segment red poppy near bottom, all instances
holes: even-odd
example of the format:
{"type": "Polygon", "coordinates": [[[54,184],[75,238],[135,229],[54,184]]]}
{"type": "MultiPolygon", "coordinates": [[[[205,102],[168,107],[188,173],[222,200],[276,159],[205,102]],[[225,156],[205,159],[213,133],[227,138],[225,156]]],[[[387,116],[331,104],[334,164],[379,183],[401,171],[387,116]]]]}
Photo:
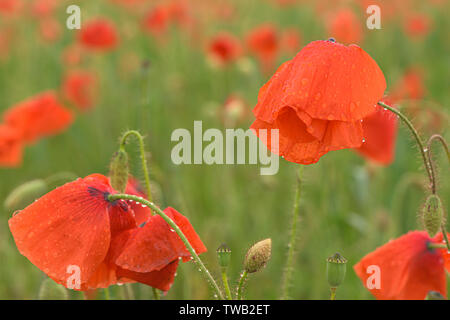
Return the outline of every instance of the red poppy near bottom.
{"type": "Polygon", "coordinates": [[[446,278],[445,269],[450,272],[450,254],[444,249],[434,249],[430,248],[429,244],[443,244],[443,238],[442,233],[431,239],[425,231],[412,231],[396,239],[391,241],[365,256],[354,266],[354,270],[365,286],[377,299],[384,300],[423,300],[429,291],[437,291],[445,297],[447,293],[446,286],[446,278]]]}

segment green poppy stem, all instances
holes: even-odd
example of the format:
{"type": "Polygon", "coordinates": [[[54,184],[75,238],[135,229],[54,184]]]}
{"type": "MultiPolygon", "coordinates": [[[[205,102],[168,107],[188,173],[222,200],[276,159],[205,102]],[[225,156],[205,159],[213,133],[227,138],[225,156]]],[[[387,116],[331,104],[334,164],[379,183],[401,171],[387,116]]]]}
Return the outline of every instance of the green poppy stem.
{"type": "Polygon", "coordinates": [[[200,269],[212,286],[220,300],[224,300],[223,295],[214,279],[197,254],[181,230],[170,217],[167,216],[158,206],[151,202],[143,198],[134,195],[122,194],[111,194],[107,197],[110,202],[121,199],[126,200],[131,200],[142,204],[150,208],[157,214],[161,216],[177,234],[180,238],[196,263],[199,265],[200,269]]]}
{"type": "MultiPolygon", "coordinates": [[[[433,164],[431,157],[431,150],[430,152],[431,145],[434,140],[437,140],[441,142],[447,154],[448,158],[450,162],[450,156],[449,149],[443,137],[439,135],[434,135],[429,139],[427,145],[426,149],[417,131],[407,117],[400,112],[396,109],[380,101],[377,104],[389,110],[401,118],[408,127],[413,135],[419,148],[430,182],[431,193],[436,195],[436,181],[435,172],[433,164]]],[[[450,244],[445,227],[444,223],[441,224],[441,229],[446,246],[450,252],[450,244]]]]}
{"type": "Polygon", "coordinates": [[[242,300],[243,295],[244,285],[247,279],[248,275],[247,271],[244,270],[241,275],[238,286],[237,291],[237,300],[242,300]]]}
{"type": "Polygon", "coordinates": [[[282,293],[280,299],[283,300],[287,299],[289,295],[289,290],[293,268],[295,252],[295,248],[297,236],[297,225],[299,218],[299,206],[301,194],[301,179],[303,168],[303,166],[299,166],[297,173],[296,189],[294,201],[293,215],[292,216],[290,233],[288,245],[288,250],[286,266],[284,271],[282,283],[282,293]]]}
{"type": "Polygon", "coordinates": [[[228,276],[227,278],[226,268],[221,268],[222,278],[223,285],[225,290],[226,296],[228,300],[232,300],[232,297],[228,282],[228,276]]]}

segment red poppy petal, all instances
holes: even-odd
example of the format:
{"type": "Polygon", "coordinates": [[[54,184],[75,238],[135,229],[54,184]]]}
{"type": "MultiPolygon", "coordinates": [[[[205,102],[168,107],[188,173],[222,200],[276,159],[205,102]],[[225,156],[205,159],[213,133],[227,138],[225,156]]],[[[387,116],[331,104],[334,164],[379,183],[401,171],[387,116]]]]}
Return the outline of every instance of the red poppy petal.
{"type": "Polygon", "coordinates": [[[93,195],[93,189],[103,193],[105,185],[94,178],[84,178],[64,185],[48,193],[26,208],[13,216],[9,221],[10,229],[19,251],[40,269],[59,283],[66,285],[67,278],[73,274],[68,274],[68,267],[72,265],[80,268],[80,278],[81,284],[86,283],[97,269],[107,254],[110,241],[110,227],[107,207],[108,203],[101,197],[93,195]]]}
{"type": "MultiPolygon", "coordinates": [[[[114,261],[119,267],[133,271],[144,273],[162,269],[170,263],[180,257],[190,257],[189,251],[185,248],[184,244],[178,236],[163,219],[162,217],[156,215],[151,217],[144,226],[133,230],[121,254],[114,261]]],[[[193,229],[187,218],[178,213],[175,209],[167,208],[164,211],[179,227],[198,254],[206,251],[205,247],[193,229]]]]}
{"type": "Polygon", "coordinates": [[[430,290],[437,291],[446,296],[446,281],[444,269],[444,262],[437,250],[431,250],[427,248],[427,244],[430,240],[426,232],[414,231],[389,242],[363,258],[354,266],[354,270],[365,286],[366,286],[368,278],[372,275],[368,271],[370,266],[375,266],[379,267],[380,273],[380,288],[368,289],[377,299],[416,299],[423,300],[430,290]]]}

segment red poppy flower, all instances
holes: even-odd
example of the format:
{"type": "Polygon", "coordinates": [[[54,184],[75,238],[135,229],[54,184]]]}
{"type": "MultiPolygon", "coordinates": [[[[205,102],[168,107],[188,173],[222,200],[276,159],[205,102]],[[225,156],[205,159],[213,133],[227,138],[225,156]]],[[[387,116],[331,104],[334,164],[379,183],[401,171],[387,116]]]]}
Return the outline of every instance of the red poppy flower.
{"type": "Polygon", "coordinates": [[[350,9],[342,9],[335,14],[328,26],[328,32],[330,36],[336,38],[337,41],[347,44],[355,43],[359,43],[362,38],[362,28],[360,23],[357,17],[354,12],[350,9]]]}
{"type": "Polygon", "coordinates": [[[274,64],[279,47],[279,42],[277,33],[275,27],[271,24],[263,24],[250,31],[246,39],[247,45],[250,51],[257,56],[260,62],[264,72],[270,70],[274,64]]]}
{"type": "Polygon", "coordinates": [[[213,37],[210,41],[208,48],[208,53],[213,60],[220,65],[224,65],[236,60],[242,53],[242,49],[239,41],[236,37],[231,34],[226,32],[222,32],[213,37]]]}
{"type": "Polygon", "coordinates": [[[113,49],[117,46],[118,42],[118,36],[115,25],[111,21],[104,18],[98,18],[98,19],[89,21],[84,23],[79,34],[79,40],[82,45],[87,48],[97,51],[108,51],[113,49]]]}
{"type": "Polygon", "coordinates": [[[31,143],[44,136],[54,135],[63,131],[72,123],[73,119],[72,113],[63,107],[57,99],[56,94],[52,91],[48,91],[32,97],[14,106],[5,112],[4,117],[5,123],[19,131],[24,142],[31,143]]]}
{"type": "Polygon", "coordinates": [[[76,106],[82,110],[86,110],[90,109],[93,105],[95,101],[96,95],[98,88],[98,84],[97,79],[94,74],[88,71],[79,70],[75,71],[71,71],[65,78],[62,87],[62,92],[65,99],[76,106]]]}
{"type": "Polygon", "coordinates": [[[260,135],[259,129],[279,129],[279,147],[272,146],[270,131],[268,132],[267,145],[273,152],[282,156],[289,161],[304,164],[316,163],[321,156],[332,150],[360,147],[364,138],[361,120],[374,112],[376,104],[382,97],[386,84],[383,74],[374,60],[364,51],[356,45],[345,46],[331,41],[314,41],[305,47],[291,60],[283,64],[272,77],[259,91],[258,102],[253,111],[256,119],[251,128],[256,130],[255,134],[260,135]]]}
{"type": "Polygon", "coordinates": [[[362,258],[354,267],[356,273],[366,287],[370,284],[371,288],[367,288],[377,299],[386,300],[423,300],[429,291],[437,291],[446,297],[446,279],[445,268],[450,271],[448,262],[450,258],[450,254],[443,249],[432,249],[427,246],[431,243],[442,243],[442,233],[438,234],[435,238],[430,238],[426,232],[422,231],[413,231],[396,239],[391,241],[362,258]],[[377,286],[375,277],[379,276],[379,286],[377,286]],[[378,269],[378,274],[372,273],[378,269]]]}
{"type": "Polygon", "coordinates": [[[405,23],[404,28],[406,33],[410,36],[414,38],[424,37],[425,36],[430,32],[431,28],[431,22],[429,18],[425,15],[421,14],[413,14],[415,15],[408,16],[405,23]]]}
{"type": "Polygon", "coordinates": [[[14,167],[20,164],[22,160],[22,142],[21,137],[17,130],[6,125],[0,125],[0,166],[5,167],[14,167]]]}
{"type": "MultiPolygon", "coordinates": [[[[391,112],[377,105],[376,112],[363,119],[362,126],[363,130],[364,142],[359,148],[355,149],[357,152],[371,160],[383,165],[387,165],[391,164],[394,158],[395,150],[395,145],[397,133],[398,117],[391,112]]],[[[383,101],[389,105],[393,105],[384,99],[383,101]]]]}
{"type": "Polygon", "coordinates": [[[167,30],[169,23],[170,18],[169,11],[166,6],[160,5],[151,9],[146,15],[143,22],[144,29],[151,33],[155,36],[159,36],[167,30]]]}
{"type": "Polygon", "coordinates": [[[8,16],[17,14],[22,9],[23,5],[23,4],[22,0],[0,0],[0,14],[3,14],[8,16]]]}
{"type": "MultiPolygon", "coordinates": [[[[35,265],[55,281],[67,287],[72,274],[69,268],[79,267],[79,286],[72,289],[85,290],[106,287],[113,284],[134,281],[142,282],[167,291],[173,281],[179,258],[190,259],[186,249],[181,247],[179,238],[159,216],[152,216],[142,228],[137,228],[134,212],[126,200],[118,200],[111,202],[107,200],[107,195],[117,192],[110,186],[108,178],[99,174],[94,174],[67,184],[55,189],[15,215],[9,221],[10,229],[19,251],[35,265]]],[[[169,207],[165,211],[176,223],[199,254],[206,250],[187,219],[169,207]]]]}

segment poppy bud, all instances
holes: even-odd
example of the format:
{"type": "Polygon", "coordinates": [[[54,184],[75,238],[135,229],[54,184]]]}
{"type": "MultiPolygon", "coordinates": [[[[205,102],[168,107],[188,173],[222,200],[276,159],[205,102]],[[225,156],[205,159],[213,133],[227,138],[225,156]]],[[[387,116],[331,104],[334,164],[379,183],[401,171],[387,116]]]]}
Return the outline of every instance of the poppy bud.
{"type": "Polygon", "coordinates": [[[127,185],[129,173],[128,160],[128,155],[126,151],[121,148],[114,154],[110,163],[110,172],[109,174],[111,186],[116,190],[123,193],[125,190],[127,185]]]}
{"type": "Polygon", "coordinates": [[[35,179],[27,182],[15,188],[7,197],[4,203],[5,208],[8,210],[13,211],[25,208],[29,205],[35,200],[40,197],[48,191],[48,186],[43,179],[35,179]]]}
{"type": "Polygon", "coordinates": [[[46,278],[42,283],[40,287],[39,294],[39,300],[68,300],[68,293],[66,289],[61,285],[58,284],[51,279],[50,278],[46,278]]]}
{"type": "Polygon", "coordinates": [[[229,264],[231,257],[231,251],[229,247],[224,243],[225,244],[220,245],[217,250],[218,260],[219,264],[221,268],[227,268],[229,264]]]}
{"type": "Polygon", "coordinates": [[[426,300],[446,300],[444,296],[438,292],[436,291],[429,291],[425,299],[426,300]]]}
{"type": "Polygon", "coordinates": [[[251,247],[248,251],[245,258],[244,263],[244,268],[247,273],[253,273],[258,271],[262,269],[267,263],[270,259],[271,255],[271,240],[270,238],[258,242],[251,247]]]}
{"type": "Polygon", "coordinates": [[[437,195],[433,194],[427,198],[422,211],[422,216],[423,224],[430,237],[433,237],[439,230],[441,226],[443,217],[443,207],[440,199],[437,195]]]}
{"type": "Polygon", "coordinates": [[[346,270],[347,259],[346,259],[338,253],[333,254],[335,255],[330,256],[327,260],[327,279],[329,284],[331,288],[336,288],[344,281],[346,270]]]}

